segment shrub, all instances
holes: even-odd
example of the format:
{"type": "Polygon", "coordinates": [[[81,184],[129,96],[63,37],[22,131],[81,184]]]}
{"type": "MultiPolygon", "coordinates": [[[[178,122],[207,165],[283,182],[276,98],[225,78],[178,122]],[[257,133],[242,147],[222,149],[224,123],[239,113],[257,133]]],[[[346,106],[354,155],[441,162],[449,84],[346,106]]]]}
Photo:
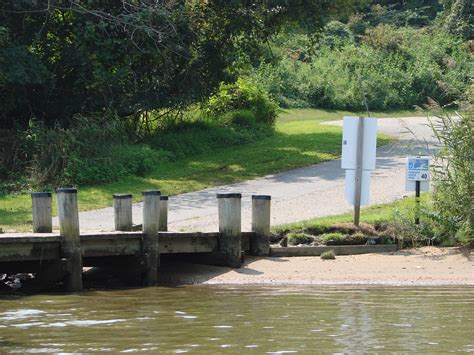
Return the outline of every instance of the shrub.
{"type": "Polygon", "coordinates": [[[428,97],[434,98],[444,104],[450,103],[461,96],[469,81],[471,56],[460,40],[442,31],[430,29],[397,28],[385,25],[367,31],[359,47],[349,40],[342,41],[337,46],[323,44],[316,54],[303,61],[292,58],[290,53],[274,65],[262,64],[251,76],[285,107],[323,107],[333,109],[364,110],[361,87],[358,81],[359,72],[370,109],[377,110],[408,108],[426,103],[428,97]]]}
{"type": "Polygon", "coordinates": [[[273,125],[277,116],[278,106],[263,88],[250,79],[239,78],[235,84],[221,84],[219,92],[210,98],[204,107],[205,112],[212,118],[219,119],[219,117],[235,110],[245,110],[253,112],[257,121],[267,125],[273,125]]]}
{"type": "Polygon", "coordinates": [[[333,250],[328,250],[330,251],[326,251],[322,253],[321,254],[321,259],[326,260],[332,260],[336,259],[336,258],[335,254],[333,250]]]}
{"type": "Polygon", "coordinates": [[[143,175],[152,169],[160,153],[154,152],[145,145],[132,144],[126,126],[116,117],[112,114],[107,114],[106,118],[100,117],[94,117],[76,116],[73,125],[67,129],[57,126],[49,128],[38,122],[32,121],[28,130],[23,134],[24,158],[30,161],[29,171],[33,186],[39,186],[65,184],[83,184],[101,183],[115,180],[127,175],[143,175]]]}
{"type": "Polygon", "coordinates": [[[312,242],[314,238],[303,233],[292,232],[288,234],[287,233],[288,243],[291,245],[308,244],[312,242]]]}
{"type": "Polygon", "coordinates": [[[442,239],[447,240],[471,243],[474,239],[474,208],[473,204],[474,188],[474,142],[473,125],[474,112],[470,103],[465,114],[452,115],[447,112],[439,116],[437,121],[432,121],[432,128],[437,138],[442,145],[441,150],[435,156],[432,172],[433,186],[433,214],[430,216],[435,224],[442,239]]]}

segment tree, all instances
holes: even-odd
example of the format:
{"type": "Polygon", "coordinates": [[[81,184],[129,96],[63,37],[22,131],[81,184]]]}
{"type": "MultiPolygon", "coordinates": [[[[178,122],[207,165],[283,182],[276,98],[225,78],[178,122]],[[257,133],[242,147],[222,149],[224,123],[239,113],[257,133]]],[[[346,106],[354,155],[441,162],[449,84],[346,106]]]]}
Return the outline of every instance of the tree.
{"type": "Polygon", "coordinates": [[[317,27],[333,13],[347,10],[356,0],[319,1],[313,0],[228,1],[206,0],[122,0],[45,0],[31,1],[5,0],[0,7],[0,127],[25,127],[33,116],[49,125],[59,122],[66,127],[77,113],[103,112],[111,109],[121,117],[136,116],[145,111],[181,106],[201,100],[215,90],[221,81],[230,79],[227,69],[245,51],[258,56],[257,44],[280,29],[285,22],[298,21],[310,27],[317,27]]]}

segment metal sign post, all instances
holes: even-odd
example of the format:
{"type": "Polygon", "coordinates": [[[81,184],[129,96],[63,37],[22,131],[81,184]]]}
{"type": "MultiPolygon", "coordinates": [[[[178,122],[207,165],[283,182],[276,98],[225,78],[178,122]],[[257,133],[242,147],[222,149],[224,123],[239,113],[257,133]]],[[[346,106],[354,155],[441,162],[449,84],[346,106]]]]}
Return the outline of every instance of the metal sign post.
{"type": "Polygon", "coordinates": [[[420,212],[420,197],[421,191],[429,191],[429,168],[430,162],[428,157],[423,157],[420,156],[416,157],[407,157],[406,166],[406,178],[405,191],[415,191],[415,200],[416,204],[415,213],[415,224],[419,224],[420,220],[419,216],[420,212]]]}
{"type": "Polygon", "coordinates": [[[376,118],[366,117],[344,117],[343,124],[343,131],[342,152],[341,167],[346,170],[345,183],[345,193],[346,199],[350,204],[354,205],[354,223],[357,227],[360,222],[360,206],[369,204],[369,198],[371,171],[375,170],[376,156],[377,122],[376,118]]]}
{"type": "Polygon", "coordinates": [[[360,214],[361,199],[362,179],[362,173],[363,171],[362,166],[364,143],[364,117],[359,117],[358,127],[357,132],[357,141],[356,164],[355,186],[354,201],[354,225],[359,226],[360,214]]]}

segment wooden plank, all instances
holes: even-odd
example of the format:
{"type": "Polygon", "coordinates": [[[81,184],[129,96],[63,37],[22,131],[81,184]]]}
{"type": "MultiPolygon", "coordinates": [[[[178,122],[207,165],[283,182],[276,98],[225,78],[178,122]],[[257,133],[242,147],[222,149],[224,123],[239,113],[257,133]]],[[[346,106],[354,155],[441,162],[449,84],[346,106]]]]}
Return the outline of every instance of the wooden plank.
{"type": "Polygon", "coordinates": [[[219,240],[219,233],[160,233],[159,240],[160,253],[164,254],[179,253],[192,253],[213,252],[218,250],[219,240]]]}
{"type": "Polygon", "coordinates": [[[19,261],[47,260],[60,259],[60,243],[59,238],[52,240],[54,238],[43,238],[39,241],[32,241],[27,239],[15,238],[10,240],[9,244],[4,242],[0,244],[0,262],[19,261]]]}
{"type": "MultiPolygon", "coordinates": [[[[6,234],[0,236],[0,262],[47,260],[60,259],[60,253],[61,237],[57,234],[6,234]]],[[[139,232],[122,232],[104,232],[82,233],[81,238],[82,257],[118,256],[138,255],[141,250],[143,233],[139,232]]],[[[205,233],[195,232],[160,232],[159,237],[160,249],[160,253],[188,253],[213,252],[218,250],[220,233],[216,232],[205,233]]],[[[242,232],[242,251],[248,251],[250,247],[250,239],[254,232],[242,232]]]]}
{"type": "Polygon", "coordinates": [[[326,251],[333,250],[336,255],[350,255],[370,253],[393,252],[398,250],[398,245],[351,245],[343,246],[339,245],[337,246],[297,247],[270,247],[270,255],[279,257],[290,256],[319,256],[326,251]]]}

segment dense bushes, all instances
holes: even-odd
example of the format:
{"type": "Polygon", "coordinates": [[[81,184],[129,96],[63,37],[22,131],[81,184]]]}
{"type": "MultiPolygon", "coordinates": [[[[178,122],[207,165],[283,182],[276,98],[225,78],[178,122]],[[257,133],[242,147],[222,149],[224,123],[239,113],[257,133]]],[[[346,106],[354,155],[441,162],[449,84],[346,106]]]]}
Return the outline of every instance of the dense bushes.
{"type": "Polygon", "coordinates": [[[157,153],[144,145],[134,145],[125,125],[115,115],[109,114],[106,119],[95,117],[76,116],[71,127],[67,129],[58,127],[48,128],[39,122],[32,121],[28,130],[19,134],[23,147],[22,155],[33,186],[41,186],[58,183],[67,184],[76,184],[99,183],[115,180],[126,175],[143,175],[151,169],[157,158],[157,153]]]}
{"type": "Polygon", "coordinates": [[[0,191],[7,191],[58,184],[79,185],[98,184],[117,180],[128,175],[143,176],[155,168],[160,161],[183,158],[216,150],[223,147],[239,145],[257,141],[271,134],[278,107],[264,92],[250,82],[239,79],[236,84],[221,86],[221,90],[206,103],[203,110],[193,109],[184,114],[178,115],[174,112],[161,115],[157,113],[149,115],[154,117],[153,126],[149,120],[141,121],[141,125],[147,125],[146,129],[136,131],[136,121],[130,125],[111,113],[88,117],[76,115],[67,129],[59,126],[47,127],[39,121],[32,120],[27,131],[18,130],[12,141],[20,143],[8,148],[9,141],[4,139],[0,140],[0,161],[5,162],[5,167],[0,170],[2,181],[0,191]],[[12,182],[22,176],[21,184],[12,182]],[[16,159],[5,159],[12,156],[16,159]]]}
{"type": "Polygon", "coordinates": [[[210,97],[207,103],[205,104],[204,109],[208,116],[212,118],[230,118],[230,122],[245,116],[244,120],[251,120],[252,113],[256,122],[268,125],[273,125],[277,116],[278,106],[263,88],[255,82],[250,81],[249,79],[239,78],[236,83],[230,84],[221,84],[218,93],[210,97]],[[229,114],[234,116],[229,117],[229,114]]]}
{"type": "Polygon", "coordinates": [[[466,48],[460,40],[446,33],[432,29],[396,28],[385,24],[367,31],[358,44],[347,33],[347,27],[333,24],[329,30],[324,33],[316,53],[302,60],[296,59],[290,55],[285,56],[276,64],[262,64],[253,74],[260,84],[268,90],[282,106],[321,107],[336,109],[363,110],[361,85],[365,92],[371,109],[376,110],[411,108],[425,103],[429,96],[444,105],[458,98],[465,88],[469,80],[471,57],[466,48]],[[360,74],[361,84],[357,79],[360,74]]]}
{"type": "Polygon", "coordinates": [[[441,115],[438,121],[433,121],[433,128],[436,135],[443,147],[435,157],[435,166],[433,170],[434,189],[433,196],[433,213],[430,217],[436,225],[441,235],[451,240],[468,241],[474,244],[474,207],[473,202],[474,186],[474,114],[471,105],[466,114],[454,116],[447,114],[441,115]]]}

